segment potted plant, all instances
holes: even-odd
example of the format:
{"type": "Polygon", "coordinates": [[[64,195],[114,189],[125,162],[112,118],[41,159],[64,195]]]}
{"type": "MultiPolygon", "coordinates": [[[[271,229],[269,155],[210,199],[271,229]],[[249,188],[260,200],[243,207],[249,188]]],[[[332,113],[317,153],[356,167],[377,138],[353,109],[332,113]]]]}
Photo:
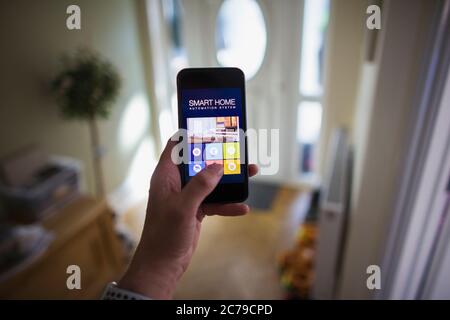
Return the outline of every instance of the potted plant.
{"type": "Polygon", "coordinates": [[[104,178],[102,169],[101,158],[103,154],[97,123],[97,119],[106,119],[110,114],[113,103],[118,96],[121,84],[121,80],[114,66],[104,59],[97,53],[84,49],[80,49],[74,55],[64,56],[62,62],[63,67],[52,82],[52,89],[56,97],[57,104],[63,116],[68,119],[82,120],[88,122],[89,126],[93,156],[93,163],[95,178],[96,195],[100,197],[104,196],[104,178]]]}

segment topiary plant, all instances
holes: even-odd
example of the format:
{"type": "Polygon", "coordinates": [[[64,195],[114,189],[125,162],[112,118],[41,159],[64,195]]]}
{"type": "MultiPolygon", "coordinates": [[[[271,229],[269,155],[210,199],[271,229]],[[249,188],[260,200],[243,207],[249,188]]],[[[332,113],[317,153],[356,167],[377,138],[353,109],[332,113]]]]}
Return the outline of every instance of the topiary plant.
{"type": "Polygon", "coordinates": [[[95,180],[96,184],[96,191],[98,196],[104,196],[103,176],[101,162],[101,158],[102,154],[97,124],[97,118],[106,119],[110,114],[113,104],[119,93],[121,84],[120,77],[112,64],[105,60],[97,53],[84,49],[80,49],[75,54],[64,56],[62,60],[62,69],[51,83],[52,89],[56,97],[56,101],[63,116],[68,119],[75,119],[88,121],[90,130],[91,140],[93,151],[95,180]]]}

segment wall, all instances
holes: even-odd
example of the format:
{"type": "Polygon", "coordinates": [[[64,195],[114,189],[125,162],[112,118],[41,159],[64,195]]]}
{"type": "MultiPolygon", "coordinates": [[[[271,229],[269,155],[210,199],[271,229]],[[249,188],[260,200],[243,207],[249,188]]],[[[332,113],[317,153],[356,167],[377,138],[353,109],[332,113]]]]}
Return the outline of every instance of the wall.
{"type": "Polygon", "coordinates": [[[365,299],[372,298],[375,292],[367,289],[366,282],[368,276],[366,270],[369,265],[381,265],[385,242],[388,234],[397,195],[399,183],[405,161],[405,154],[411,133],[410,129],[414,118],[416,103],[418,99],[417,85],[421,75],[420,68],[427,42],[426,32],[432,21],[431,9],[436,3],[423,0],[397,0],[383,2],[383,22],[374,66],[367,64],[363,67],[362,84],[371,87],[361,94],[358,106],[357,119],[362,125],[356,132],[362,134],[356,139],[355,162],[355,185],[352,195],[352,206],[342,271],[339,297],[345,299],[365,299]]]}
{"type": "Polygon", "coordinates": [[[108,192],[116,188],[125,178],[141,141],[148,135],[150,122],[144,75],[142,69],[142,59],[136,16],[136,5],[133,0],[59,1],[52,0],[34,1],[2,1],[0,13],[1,28],[0,75],[1,100],[0,106],[0,157],[30,143],[38,143],[46,151],[53,154],[65,155],[79,159],[83,162],[85,171],[83,189],[93,191],[93,180],[88,128],[85,123],[62,120],[49,91],[49,83],[57,71],[61,54],[73,52],[79,46],[87,46],[95,49],[115,65],[122,77],[122,88],[120,96],[114,105],[110,120],[100,122],[100,134],[107,151],[104,162],[106,188],[108,192]],[[74,31],[66,30],[66,9],[69,4],[78,4],[81,8],[82,29],[74,31]]]}
{"type": "Polygon", "coordinates": [[[353,123],[358,86],[358,80],[362,59],[365,19],[366,2],[358,0],[330,0],[329,39],[327,43],[325,65],[325,92],[323,100],[323,104],[324,110],[323,115],[319,157],[319,167],[322,177],[325,170],[327,149],[333,130],[340,127],[347,128],[351,134],[353,127],[353,123]]]}

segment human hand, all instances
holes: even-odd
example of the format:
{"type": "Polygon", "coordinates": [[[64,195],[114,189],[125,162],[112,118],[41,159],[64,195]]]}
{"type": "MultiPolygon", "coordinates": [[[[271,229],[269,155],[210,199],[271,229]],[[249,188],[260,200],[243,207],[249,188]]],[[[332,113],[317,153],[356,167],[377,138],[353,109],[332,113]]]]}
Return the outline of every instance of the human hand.
{"type": "MultiPolygon", "coordinates": [[[[177,143],[173,141],[169,141],[152,176],[147,207],[147,213],[142,236],[131,263],[126,273],[118,285],[122,288],[145,295],[154,299],[167,299],[171,298],[175,289],[177,282],[188,266],[195,250],[200,233],[202,219],[207,215],[237,216],[244,215],[250,210],[246,204],[233,203],[227,204],[201,204],[207,195],[214,190],[223,174],[223,166],[215,164],[207,167],[192,178],[182,190],[179,169],[171,160],[172,149],[177,143]]],[[[257,165],[248,165],[249,176],[255,176],[258,170],[257,165]]]]}

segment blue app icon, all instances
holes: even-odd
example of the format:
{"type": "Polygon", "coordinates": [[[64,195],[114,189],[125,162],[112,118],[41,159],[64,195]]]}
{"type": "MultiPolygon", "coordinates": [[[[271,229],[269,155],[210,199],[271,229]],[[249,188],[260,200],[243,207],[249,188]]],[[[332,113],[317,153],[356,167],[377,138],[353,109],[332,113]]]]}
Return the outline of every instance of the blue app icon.
{"type": "Polygon", "coordinates": [[[205,162],[203,161],[198,161],[200,162],[195,162],[189,163],[189,176],[194,176],[203,169],[205,168],[205,162]]]}
{"type": "Polygon", "coordinates": [[[223,158],[223,150],[222,143],[208,143],[210,144],[206,144],[205,151],[205,159],[208,160],[222,160],[223,158]]]}
{"type": "Polygon", "coordinates": [[[202,144],[191,144],[189,145],[190,155],[190,161],[201,161],[205,159],[203,159],[204,145],[202,144]]]}

